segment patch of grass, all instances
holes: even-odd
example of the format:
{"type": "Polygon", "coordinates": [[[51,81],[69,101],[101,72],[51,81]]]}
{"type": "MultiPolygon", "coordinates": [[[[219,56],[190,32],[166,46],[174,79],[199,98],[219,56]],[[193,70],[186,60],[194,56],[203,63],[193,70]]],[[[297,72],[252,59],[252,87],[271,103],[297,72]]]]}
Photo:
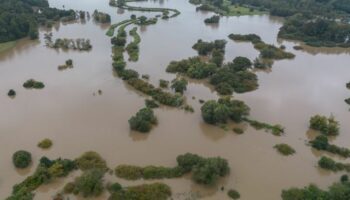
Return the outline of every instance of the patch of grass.
{"type": "Polygon", "coordinates": [[[292,147],[287,144],[281,143],[283,144],[278,144],[273,147],[277,150],[277,151],[283,155],[288,156],[294,154],[296,152],[292,147]]]}
{"type": "Polygon", "coordinates": [[[12,41],[8,42],[0,43],[0,53],[7,50],[12,48],[16,45],[16,41],[12,41]]]}

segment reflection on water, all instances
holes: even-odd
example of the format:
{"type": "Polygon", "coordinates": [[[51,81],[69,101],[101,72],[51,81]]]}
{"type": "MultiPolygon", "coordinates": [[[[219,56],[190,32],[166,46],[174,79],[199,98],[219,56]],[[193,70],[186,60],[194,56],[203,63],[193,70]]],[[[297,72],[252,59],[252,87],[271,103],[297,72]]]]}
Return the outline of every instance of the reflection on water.
{"type": "MultiPolygon", "coordinates": [[[[276,61],[269,73],[258,71],[259,89],[245,94],[234,94],[235,98],[245,101],[251,108],[251,115],[255,119],[285,126],[286,134],[278,138],[262,131],[257,131],[243,123],[238,125],[233,124],[228,127],[228,131],[204,123],[201,118],[199,100],[218,99],[216,92],[202,81],[190,81],[186,92],[187,102],[196,110],[193,114],[172,108],[162,107],[155,110],[159,123],[149,134],[143,135],[129,131],[128,119],[144,106],[145,96],[135,91],[113,74],[110,39],[105,36],[107,26],[96,24],[92,20],[81,23],[55,25],[51,30],[57,38],[89,38],[93,46],[91,52],[57,51],[45,47],[43,36],[48,30],[40,30],[40,40],[35,42],[24,39],[14,49],[0,54],[0,108],[0,145],[2,149],[0,153],[0,200],[10,194],[12,186],[34,171],[34,166],[25,173],[20,173],[13,168],[11,161],[12,153],[20,149],[28,150],[32,153],[35,167],[41,156],[69,158],[75,158],[85,151],[94,150],[100,153],[112,168],[120,164],[176,166],[176,156],[188,152],[196,153],[205,156],[219,156],[228,159],[231,169],[230,176],[211,188],[196,185],[187,177],[162,181],[171,186],[174,194],[198,195],[208,199],[227,199],[226,190],[233,188],[240,192],[243,200],[258,199],[280,200],[280,190],[294,186],[301,187],[313,182],[324,188],[339,178],[339,174],[329,173],[316,167],[319,156],[325,154],[313,150],[304,143],[315,137],[315,133],[308,133],[308,120],[313,114],[334,115],[341,123],[341,134],[330,142],[350,148],[350,136],[345,133],[350,132],[348,107],[342,102],[350,95],[344,84],[350,80],[350,58],[347,53],[328,54],[317,48],[321,52],[316,54],[294,50],[295,43],[290,41],[277,41],[276,35],[281,25],[281,19],[265,16],[222,17],[219,26],[213,28],[204,24],[204,19],[213,14],[196,12],[195,7],[184,0],[169,0],[161,3],[157,1],[147,2],[129,3],[133,5],[153,7],[157,6],[175,8],[183,12],[178,17],[167,20],[159,20],[156,25],[140,28],[141,41],[139,62],[128,63],[128,67],[135,69],[141,74],[149,74],[151,83],[158,85],[159,79],[172,80],[177,75],[165,73],[166,67],[170,61],[183,59],[198,54],[191,47],[199,39],[210,41],[217,39],[227,39],[225,61],[231,61],[237,56],[245,56],[254,60],[259,54],[250,43],[240,43],[229,41],[227,36],[231,33],[241,34],[256,33],[267,43],[286,46],[286,50],[296,54],[296,58],[292,60],[276,61]],[[272,147],[278,143],[289,143],[297,152],[294,156],[284,157],[278,154],[272,147]],[[45,82],[45,89],[39,91],[26,90],[22,87],[23,81],[33,78],[45,82]],[[51,138],[55,144],[49,151],[43,151],[35,145],[44,138],[51,138]],[[74,59],[74,68],[61,74],[56,67],[70,58],[74,59]],[[239,136],[230,130],[235,126],[245,128],[245,133],[239,136]],[[15,99],[8,98],[7,93],[9,89],[13,89],[18,93],[15,99]],[[104,95],[97,95],[97,90],[102,90],[104,95]]],[[[69,8],[92,12],[96,9],[111,14],[113,23],[129,18],[131,14],[153,16],[157,14],[123,11],[109,7],[108,0],[86,0],[82,1],[60,0],[50,0],[51,6],[69,8]]],[[[69,180],[63,179],[38,189],[36,199],[48,199],[69,180]]],[[[108,181],[117,181],[125,185],[139,184],[144,181],[130,182],[108,176],[108,181]]],[[[175,195],[174,199],[185,199],[183,195],[175,195]]],[[[105,195],[97,199],[106,199],[105,195]]],[[[73,175],[67,179],[74,179],[73,175]]]]}

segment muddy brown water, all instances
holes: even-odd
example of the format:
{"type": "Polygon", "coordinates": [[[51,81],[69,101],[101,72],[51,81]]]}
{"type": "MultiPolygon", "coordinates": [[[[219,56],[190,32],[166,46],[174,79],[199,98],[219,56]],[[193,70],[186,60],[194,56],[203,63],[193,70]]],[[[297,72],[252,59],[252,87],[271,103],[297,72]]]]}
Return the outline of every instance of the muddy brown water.
{"type": "MultiPolygon", "coordinates": [[[[111,51],[110,38],[104,35],[108,27],[95,24],[92,20],[82,23],[62,24],[53,28],[53,37],[82,38],[90,38],[93,47],[90,52],[58,51],[44,47],[43,34],[48,30],[41,29],[39,43],[22,39],[15,48],[0,54],[0,193],[0,199],[6,198],[11,192],[11,187],[32,173],[41,156],[71,158],[75,158],[84,152],[90,150],[98,151],[107,161],[111,169],[120,164],[176,166],[176,156],[187,152],[196,153],[205,156],[219,156],[228,159],[231,169],[229,177],[222,179],[215,187],[205,187],[194,184],[189,177],[161,181],[171,185],[174,199],[185,199],[194,194],[206,199],[228,199],[226,191],[231,188],[238,190],[244,200],[266,199],[271,200],[280,199],[281,190],[294,186],[301,187],[313,183],[325,188],[340,177],[343,173],[330,173],[317,168],[317,162],[322,153],[311,150],[305,143],[316,134],[308,130],[308,120],[313,114],[334,115],[341,125],[340,135],[334,139],[332,143],[350,148],[349,106],[344,103],[344,99],[350,97],[350,91],[345,88],[345,83],[350,81],[350,59],[348,50],[306,47],[303,51],[295,51],[292,47],[298,43],[287,41],[278,41],[276,37],[278,30],[282,23],[281,19],[265,16],[222,17],[219,26],[207,26],[202,21],[213,13],[196,12],[195,7],[184,0],[168,0],[170,1],[131,3],[138,6],[178,8],[182,13],[178,17],[167,20],[161,20],[155,25],[140,28],[141,41],[139,61],[127,65],[143,74],[150,74],[150,82],[157,84],[159,79],[172,80],[176,75],[166,73],[165,69],[170,60],[177,60],[197,55],[190,47],[199,39],[207,40],[222,39],[228,40],[225,58],[227,62],[238,56],[245,56],[253,60],[259,54],[250,43],[237,43],[227,39],[229,33],[257,33],[265,42],[286,46],[287,50],[296,54],[296,59],[277,61],[270,72],[257,72],[260,86],[258,90],[243,94],[234,94],[235,98],[245,101],[251,108],[251,117],[258,120],[281,124],[286,128],[286,135],[279,137],[246,126],[245,134],[239,135],[206,124],[201,120],[199,99],[209,100],[218,98],[215,92],[200,81],[191,81],[185,93],[188,103],[194,107],[196,113],[190,114],[181,110],[164,107],[155,111],[160,123],[147,136],[129,131],[127,120],[139,109],[143,107],[145,97],[129,87],[113,74],[111,63],[111,51]],[[15,170],[11,161],[12,153],[20,149],[28,150],[32,153],[34,161],[33,166],[26,170],[15,170]],[[296,154],[289,157],[280,156],[273,148],[276,143],[287,143],[296,149],[296,154]],[[22,87],[23,82],[31,78],[45,82],[44,90],[27,90],[22,87]],[[42,138],[51,138],[55,144],[51,149],[43,151],[35,146],[42,138]],[[60,71],[56,68],[70,58],[74,60],[74,68],[60,71]],[[17,93],[16,98],[11,99],[6,96],[9,89],[14,89],[17,93]],[[225,187],[224,193],[220,189],[221,185],[225,187]],[[102,95],[98,95],[98,90],[102,90],[102,95]]],[[[140,12],[130,12],[116,9],[108,6],[108,0],[86,0],[82,1],[50,0],[51,6],[77,9],[91,12],[95,9],[111,14],[113,23],[126,19],[132,14],[140,15],[140,12]]],[[[48,199],[63,187],[65,182],[74,178],[78,173],[74,173],[67,178],[39,188],[34,199],[48,199]]],[[[139,184],[144,181],[129,182],[107,175],[106,179],[129,185],[139,184]]],[[[141,13],[147,16],[154,16],[154,13],[141,13]]],[[[104,195],[97,199],[106,199],[108,195],[104,195]]]]}

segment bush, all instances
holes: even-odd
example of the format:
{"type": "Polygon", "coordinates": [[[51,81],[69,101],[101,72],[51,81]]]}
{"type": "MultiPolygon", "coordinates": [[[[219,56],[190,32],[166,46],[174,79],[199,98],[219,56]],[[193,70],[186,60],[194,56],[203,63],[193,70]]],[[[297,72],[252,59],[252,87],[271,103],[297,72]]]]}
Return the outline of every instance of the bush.
{"type": "Polygon", "coordinates": [[[229,68],[234,71],[245,71],[249,69],[250,67],[251,69],[252,63],[249,59],[245,57],[239,57],[241,56],[237,57],[233,60],[233,62],[228,64],[229,68]]]}
{"type": "Polygon", "coordinates": [[[117,192],[121,190],[122,190],[122,186],[118,183],[117,182],[115,183],[111,184],[107,186],[108,191],[111,193],[117,192]]]}
{"type": "Polygon", "coordinates": [[[336,145],[329,144],[328,139],[326,136],[323,135],[317,136],[314,140],[310,141],[310,143],[314,149],[327,151],[331,153],[337,154],[345,158],[350,157],[350,150],[346,148],[336,146],[336,145]]]}
{"type": "Polygon", "coordinates": [[[218,23],[220,19],[220,16],[218,15],[213,15],[213,16],[204,20],[205,23],[210,24],[214,23],[218,23]]]}
{"type": "Polygon", "coordinates": [[[338,162],[337,162],[330,158],[323,156],[322,156],[318,162],[319,167],[320,167],[324,169],[330,170],[335,172],[345,170],[348,172],[350,172],[350,164],[345,164],[338,162]]]}
{"type": "Polygon", "coordinates": [[[15,97],[16,96],[16,92],[12,89],[10,89],[8,93],[8,96],[11,97],[15,97]]]}
{"type": "Polygon", "coordinates": [[[227,161],[224,159],[218,157],[216,158],[208,158],[204,160],[205,161],[198,164],[198,165],[194,166],[193,171],[193,175],[192,177],[194,181],[200,184],[211,185],[215,183],[219,177],[223,177],[229,173],[229,167],[227,161]]]}
{"type": "Polygon", "coordinates": [[[36,89],[41,89],[45,87],[45,85],[41,82],[37,81],[33,79],[30,79],[26,81],[23,85],[24,88],[29,89],[33,88],[36,89]]]}
{"type": "Polygon", "coordinates": [[[291,155],[295,153],[295,151],[292,147],[287,144],[278,144],[274,146],[274,147],[277,151],[283,155],[287,156],[291,155]]]}
{"type": "Polygon", "coordinates": [[[43,149],[47,149],[51,147],[52,145],[52,141],[51,140],[46,138],[46,139],[43,140],[39,142],[37,146],[43,149]]]}
{"type": "Polygon", "coordinates": [[[129,120],[129,125],[132,130],[138,131],[144,133],[149,132],[151,129],[153,125],[157,124],[157,119],[154,115],[153,110],[147,107],[138,111],[135,116],[131,117],[129,120]]]}
{"type": "Polygon", "coordinates": [[[159,81],[159,87],[164,88],[168,88],[169,83],[170,82],[162,79],[160,80],[159,81]]]}
{"type": "Polygon", "coordinates": [[[182,79],[174,79],[172,82],[171,88],[175,90],[175,92],[177,92],[183,94],[183,92],[187,89],[187,85],[188,83],[186,79],[180,78],[182,79]]]}
{"type": "Polygon", "coordinates": [[[109,14],[101,12],[100,12],[97,10],[95,10],[93,14],[94,20],[101,23],[109,23],[111,22],[111,18],[109,14]]]}
{"type": "Polygon", "coordinates": [[[197,41],[198,42],[194,44],[192,48],[196,50],[197,50],[199,55],[207,55],[213,51],[215,49],[216,49],[220,50],[224,52],[225,51],[225,47],[227,42],[224,40],[216,40],[213,42],[208,42],[202,41],[201,39],[197,41]]]}
{"type": "Polygon", "coordinates": [[[348,99],[345,99],[345,101],[349,106],[350,104],[350,98],[346,98],[348,99]]]}
{"type": "Polygon", "coordinates": [[[18,150],[20,151],[15,152],[12,157],[13,164],[14,164],[16,168],[25,168],[29,166],[31,164],[32,160],[31,154],[29,152],[22,150],[18,150]]]}
{"type": "Polygon", "coordinates": [[[142,178],[142,173],[143,169],[141,167],[129,165],[120,165],[116,167],[115,172],[116,176],[120,178],[123,178],[129,180],[136,180],[142,178]]]}
{"type": "Polygon", "coordinates": [[[105,170],[109,169],[107,167],[106,161],[97,153],[93,151],[88,151],[83,154],[78,158],[76,159],[76,163],[79,168],[84,171],[86,170],[93,169],[98,169],[105,170]]]}
{"type": "Polygon", "coordinates": [[[347,88],[350,89],[350,83],[349,81],[346,85],[347,88]]]}
{"type": "Polygon", "coordinates": [[[96,197],[100,195],[103,191],[104,188],[103,183],[103,178],[105,171],[104,171],[100,169],[89,169],[91,170],[84,171],[84,173],[74,181],[75,186],[74,191],[75,194],[82,194],[83,197],[96,197]]]}
{"type": "Polygon", "coordinates": [[[68,66],[72,66],[73,64],[73,63],[72,59],[69,59],[65,61],[65,64],[68,66]]]}
{"type": "Polygon", "coordinates": [[[158,108],[159,106],[159,105],[156,101],[148,99],[146,99],[145,102],[146,107],[153,109],[154,108],[158,108]]]}
{"type": "Polygon", "coordinates": [[[230,189],[227,194],[228,194],[228,195],[230,198],[235,200],[240,198],[240,196],[239,192],[235,191],[237,190],[230,189]]]}
{"type": "Polygon", "coordinates": [[[131,186],[113,193],[111,195],[108,200],[166,200],[170,198],[171,194],[171,190],[169,186],[165,184],[161,183],[154,183],[150,184],[146,184],[135,186],[131,186]]]}
{"type": "Polygon", "coordinates": [[[339,134],[339,125],[338,121],[335,120],[333,116],[331,116],[328,118],[324,116],[316,115],[310,118],[310,128],[321,132],[323,134],[329,136],[334,136],[339,134]]]}

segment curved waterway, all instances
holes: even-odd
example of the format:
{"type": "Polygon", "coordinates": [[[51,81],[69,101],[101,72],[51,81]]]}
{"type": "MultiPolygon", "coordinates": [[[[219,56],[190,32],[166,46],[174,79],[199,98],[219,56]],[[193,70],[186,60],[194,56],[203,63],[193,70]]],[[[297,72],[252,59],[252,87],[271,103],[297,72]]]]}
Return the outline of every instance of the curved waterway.
{"type": "MultiPolygon", "coordinates": [[[[204,156],[220,156],[227,159],[231,168],[231,174],[213,187],[205,187],[195,184],[187,177],[160,181],[171,185],[174,199],[185,199],[192,195],[199,196],[203,199],[228,199],[226,191],[232,187],[240,192],[242,200],[266,199],[271,200],[280,199],[281,190],[294,186],[301,187],[313,183],[325,188],[340,177],[342,173],[330,173],[317,168],[317,162],[322,153],[314,151],[304,143],[316,134],[308,130],[308,120],[313,114],[334,115],[341,125],[340,135],[331,141],[335,144],[350,148],[349,106],[344,103],[344,99],[350,97],[350,91],[346,89],[345,83],[350,81],[350,51],[342,49],[312,48],[307,47],[302,51],[295,51],[292,47],[298,43],[277,40],[278,30],[283,20],[265,15],[259,16],[223,17],[218,25],[214,26],[205,25],[203,20],[214,13],[196,12],[195,7],[184,0],[166,0],[132,3],[127,4],[136,6],[176,8],[182,13],[178,16],[165,21],[160,19],[157,24],[139,28],[141,38],[139,62],[128,63],[128,68],[136,69],[141,74],[150,74],[150,82],[158,86],[159,79],[172,80],[176,75],[166,73],[165,68],[170,61],[196,56],[196,52],[191,47],[199,39],[210,41],[217,39],[224,39],[228,41],[224,60],[229,61],[238,56],[245,56],[253,60],[259,54],[250,43],[233,42],[226,37],[231,33],[256,33],[267,43],[286,46],[286,50],[294,53],[296,57],[292,60],[276,61],[270,71],[257,71],[260,87],[255,91],[242,94],[234,94],[235,98],[245,101],[251,108],[251,118],[275,124],[282,124],[285,128],[285,136],[277,137],[263,131],[257,131],[247,125],[244,135],[238,135],[204,123],[201,118],[199,99],[207,100],[218,98],[217,94],[209,87],[198,81],[191,81],[185,94],[188,103],[194,107],[195,113],[186,113],[182,110],[165,107],[154,110],[160,123],[149,134],[145,135],[129,131],[128,119],[143,106],[145,97],[128,86],[113,74],[110,38],[105,35],[109,26],[96,24],[91,20],[83,22],[56,25],[51,31],[54,38],[89,38],[93,47],[90,52],[58,51],[45,47],[44,34],[49,30],[41,29],[39,42],[35,42],[24,39],[19,41],[16,47],[0,54],[0,200],[10,195],[12,187],[34,171],[40,157],[45,155],[50,158],[74,158],[91,149],[101,154],[112,168],[120,164],[176,166],[176,156],[188,152],[194,153],[204,156]],[[11,161],[12,153],[20,149],[29,150],[33,155],[34,164],[27,170],[15,170],[11,161]],[[281,156],[272,147],[278,143],[287,143],[296,149],[296,154],[288,157],[281,156]],[[31,78],[44,82],[46,87],[42,90],[27,90],[22,87],[23,82],[31,78]],[[44,138],[50,138],[55,143],[50,150],[43,151],[37,147],[37,143],[44,138]],[[57,66],[63,64],[69,58],[73,59],[74,68],[58,72],[57,66]],[[7,96],[8,89],[14,89],[18,94],[13,100],[7,96]],[[225,186],[225,192],[221,191],[221,186],[225,186]],[[102,90],[102,95],[98,94],[97,90],[102,90]]],[[[154,17],[155,13],[143,12],[131,12],[111,7],[108,0],[50,0],[50,5],[59,8],[63,7],[92,12],[96,9],[111,14],[113,24],[126,19],[132,14],[154,17]]],[[[48,199],[63,187],[65,182],[78,174],[74,173],[69,177],[39,188],[34,199],[48,199]]],[[[135,185],[144,181],[129,182],[109,175],[106,179],[119,182],[125,185],[135,185]]],[[[97,199],[105,199],[109,195],[105,194],[97,199]]],[[[134,27],[129,25],[127,31],[134,27]]],[[[342,162],[350,162],[348,158],[342,162]]]]}

